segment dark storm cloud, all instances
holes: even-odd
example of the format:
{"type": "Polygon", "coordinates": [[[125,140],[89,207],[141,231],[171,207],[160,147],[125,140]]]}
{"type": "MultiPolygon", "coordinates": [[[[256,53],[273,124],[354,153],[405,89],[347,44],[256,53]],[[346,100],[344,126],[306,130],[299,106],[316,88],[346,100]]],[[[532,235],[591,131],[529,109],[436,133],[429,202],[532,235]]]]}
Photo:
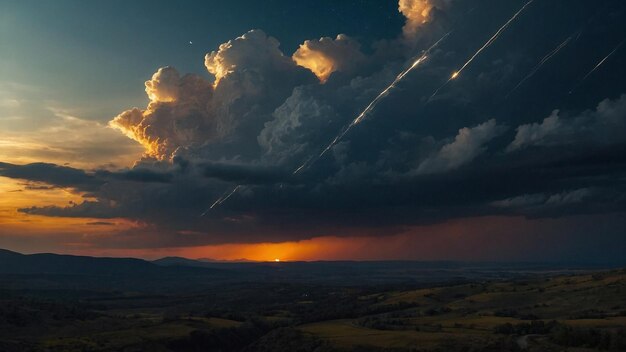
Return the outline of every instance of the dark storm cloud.
{"type": "Polygon", "coordinates": [[[172,173],[164,172],[160,172],[139,168],[135,168],[123,171],[113,172],[105,170],[99,170],[95,172],[95,175],[100,178],[106,180],[113,180],[130,181],[148,183],[152,182],[161,183],[170,183],[173,177],[172,173]]]}
{"type": "Polygon", "coordinates": [[[63,188],[71,188],[83,192],[97,191],[108,182],[123,181],[147,183],[169,183],[173,176],[172,173],[177,171],[175,170],[161,172],[139,167],[128,170],[121,170],[113,172],[106,170],[87,171],[66,166],[61,166],[48,163],[35,163],[20,165],[5,163],[0,163],[0,176],[43,183],[47,185],[35,184],[26,184],[26,189],[37,190],[42,190],[56,187],[63,188]]]}
{"type": "Polygon", "coordinates": [[[605,43],[612,43],[625,32],[624,3],[610,0],[602,9],[590,1],[536,1],[431,102],[427,100],[524,2],[443,2],[447,6],[437,6],[428,22],[407,31],[397,40],[380,41],[369,48],[350,37],[324,38],[303,44],[299,57],[312,69],[321,60],[323,80],[317,82],[314,75],[282,52],[276,39],[256,30],[221,46],[206,56],[206,66],[216,79],[212,85],[200,77],[186,78],[170,68],[159,71],[145,84],[152,103],[144,110],[134,109],[120,114],[115,122],[130,136],[145,143],[149,155],[128,171],[92,173],[50,165],[28,172],[15,166],[2,166],[0,174],[87,191],[95,199],[66,207],[35,207],[21,210],[31,214],[104,218],[127,217],[149,225],[145,230],[117,239],[127,245],[141,245],[149,235],[152,246],[179,246],[212,243],[293,240],[323,235],[392,234],[412,225],[436,223],[455,218],[488,215],[521,215],[536,218],[623,211],[626,207],[626,72],[621,65],[625,52],[618,52],[571,96],[568,89],[597,62],[596,50],[605,43]],[[454,31],[418,68],[406,76],[373,111],[326,154],[298,175],[291,175],[297,166],[318,153],[420,54],[445,33],[454,31]],[[548,52],[577,30],[581,33],[505,100],[506,96],[548,52]],[[223,203],[207,212],[216,199],[229,194],[238,185],[242,185],[223,203]],[[358,61],[345,59],[345,53],[358,53],[358,61]],[[335,67],[323,60],[336,60],[335,67]]]}
{"type": "Polygon", "coordinates": [[[241,164],[231,163],[220,163],[210,162],[201,164],[200,166],[205,177],[219,179],[228,182],[234,182],[240,184],[269,184],[283,182],[288,182],[294,178],[291,173],[283,168],[260,165],[241,164]]]}
{"type": "Polygon", "coordinates": [[[74,188],[82,190],[92,190],[97,188],[103,182],[83,170],[47,163],[35,163],[24,165],[17,165],[5,163],[0,163],[0,176],[21,179],[38,182],[42,182],[53,186],[74,188]]]}
{"type": "Polygon", "coordinates": [[[96,221],[94,222],[90,222],[86,223],[87,225],[104,226],[113,226],[116,224],[112,222],[100,221],[96,221]]]}
{"type": "Polygon", "coordinates": [[[586,111],[576,116],[563,118],[558,110],[554,110],[550,116],[545,118],[541,123],[532,123],[519,126],[514,141],[507,147],[507,151],[514,151],[532,146],[574,145],[578,144],[593,145],[614,144],[626,141],[626,117],[626,93],[614,100],[606,99],[599,103],[595,110],[586,111]]]}
{"type": "Polygon", "coordinates": [[[59,217],[85,217],[106,219],[120,217],[124,215],[113,210],[111,206],[106,205],[99,201],[90,201],[86,200],[79,204],[72,204],[66,207],[49,206],[37,207],[20,208],[19,211],[27,214],[52,216],[59,217]]]}

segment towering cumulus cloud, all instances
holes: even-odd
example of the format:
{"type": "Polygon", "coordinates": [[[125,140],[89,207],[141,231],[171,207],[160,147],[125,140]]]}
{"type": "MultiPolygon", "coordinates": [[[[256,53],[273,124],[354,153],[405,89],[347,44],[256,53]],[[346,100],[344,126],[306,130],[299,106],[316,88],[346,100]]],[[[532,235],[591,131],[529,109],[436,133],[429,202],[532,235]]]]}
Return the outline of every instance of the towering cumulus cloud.
{"type": "MultiPolygon", "coordinates": [[[[277,40],[260,30],[251,30],[243,35],[220,45],[218,49],[205,55],[205,67],[213,77],[213,82],[200,76],[191,74],[181,76],[176,69],[170,67],[160,68],[144,86],[150,101],[145,109],[134,108],[120,113],[109,124],[143,145],[147,156],[161,160],[170,158],[176,151],[185,148],[202,146],[223,140],[237,129],[251,131],[271,120],[275,109],[283,103],[296,87],[311,83],[312,73],[324,84],[334,72],[352,73],[357,71],[367,60],[357,41],[341,33],[335,38],[326,37],[305,41],[291,57],[284,55],[277,40]]],[[[444,8],[450,0],[400,0],[399,9],[408,19],[403,31],[407,37],[415,34],[419,27],[430,20],[432,11],[436,8],[444,8]]],[[[258,136],[252,135],[237,137],[253,140],[258,136]]]]}
{"type": "Polygon", "coordinates": [[[252,30],[242,36],[224,43],[219,46],[219,50],[208,53],[205,58],[205,65],[208,71],[215,76],[215,85],[217,86],[222,79],[237,72],[244,73],[261,73],[285,69],[289,69],[293,65],[288,57],[284,56],[279,47],[279,42],[275,38],[267,36],[262,30],[252,30]]]}
{"type": "Polygon", "coordinates": [[[214,76],[214,84],[197,75],[186,75],[181,77],[175,68],[168,67],[159,69],[145,85],[150,102],[145,110],[135,108],[123,112],[110,122],[111,126],[120,130],[129,137],[139,142],[145,147],[147,155],[158,159],[168,159],[177,149],[204,145],[221,140],[239,126],[246,123],[254,123],[254,119],[268,115],[278,103],[273,101],[282,102],[296,85],[308,82],[311,76],[305,69],[298,66],[280,51],[278,41],[259,30],[253,30],[240,37],[220,45],[219,50],[207,54],[205,60],[206,69],[214,76]]]}
{"type": "Polygon", "coordinates": [[[111,126],[120,130],[126,135],[142,144],[146,150],[146,154],[154,158],[162,159],[170,155],[179,147],[201,142],[216,135],[215,121],[209,111],[209,102],[213,94],[213,89],[208,81],[199,76],[190,74],[182,77],[173,67],[160,68],[145,85],[150,102],[145,110],[135,108],[123,112],[110,122],[111,126]]]}
{"type": "Polygon", "coordinates": [[[293,59],[297,64],[310,70],[317,76],[322,83],[326,82],[329,77],[333,72],[340,71],[349,71],[360,63],[364,61],[365,57],[360,50],[360,44],[351,38],[343,34],[339,34],[334,40],[329,37],[324,37],[317,40],[308,40],[303,43],[293,55],[293,59]]]}
{"type": "Polygon", "coordinates": [[[421,26],[430,21],[433,10],[437,8],[444,9],[448,7],[451,0],[399,0],[398,10],[406,17],[406,23],[403,29],[403,31],[406,37],[411,37],[415,35],[421,26]]]}

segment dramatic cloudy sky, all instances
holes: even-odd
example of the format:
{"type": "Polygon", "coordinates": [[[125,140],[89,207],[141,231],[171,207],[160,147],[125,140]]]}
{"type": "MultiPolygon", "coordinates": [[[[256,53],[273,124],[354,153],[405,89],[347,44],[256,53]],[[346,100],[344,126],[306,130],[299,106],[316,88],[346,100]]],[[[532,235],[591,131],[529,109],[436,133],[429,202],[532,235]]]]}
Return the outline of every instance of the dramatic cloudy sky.
{"type": "Polygon", "coordinates": [[[221,1],[109,1],[105,2],[8,0],[0,2],[0,247],[26,252],[53,252],[154,258],[167,255],[255,260],[380,259],[527,260],[626,263],[626,3],[621,0],[501,0],[221,1]],[[402,78],[375,100],[400,74],[402,78]]]}

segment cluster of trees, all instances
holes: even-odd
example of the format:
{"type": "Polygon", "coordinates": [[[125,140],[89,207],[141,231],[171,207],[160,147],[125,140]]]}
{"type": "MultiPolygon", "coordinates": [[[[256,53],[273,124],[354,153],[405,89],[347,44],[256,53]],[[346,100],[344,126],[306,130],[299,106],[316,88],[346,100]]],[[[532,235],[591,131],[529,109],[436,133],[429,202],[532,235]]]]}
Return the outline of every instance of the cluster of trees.
{"type": "Polygon", "coordinates": [[[609,314],[608,312],[593,308],[595,309],[589,309],[570,316],[570,319],[602,319],[613,314],[613,313],[609,314]]]}
{"type": "Polygon", "coordinates": [[[273,330],[252,344],[246,347],[242,352],[331,352],[336,350],[327,342],[303,333],[291,327],[285,327],[273,330]]]}
{"type": "Polygon", "coordinates": [[[382,330],[405,330],[411,327],[407,320],[398,318],[392,318],[388,316],[370,316],[358,319],[357,324],[361,326],[373,329],[382,330]]]}
{"type": "Polygon", "coordinates": [[[358,296],[354,294],[342,293],[343,294],[329,295],[318,300],[311,304],[295,304],[286,306],[285,309],[291,312],[297,319],[297,323],[306,323],[337,319],[353,319],[365,315],[368,309],[375,301],[375,299],[361,300],[357,298],[358,296]]]}
{"type": "MultiPolygon", "coordinates": [[[[449,313],[453,310],[446,306],[439,307],[435,307],[424,310],[408,309],[408,308],[420,306],[406,302],[402,302],[391,305],[377,306],[383,311],[387,311],[384,314],[368,315],[357,320],[357,324],[361,326],[381,330],[406,330],[411,329],[427,331],[441,331],[443,327],[439,324],[424,325],[423,328],[417,327],[405,318],[410,318],[424,316],[435,316],[449,313]]],[[[368,309],[368,313],[372,312],[368,309]]]]}
{"type": "Polygon", "coordinates": [[[499,325],[495,327],[494,332],[498,334],[513,335],[525,335],[534,334],[543,335],[551,333],[559,324],[558,322],[554,321],[545,322],[540,320],[534,320],[529,323],[521,323],[515,324],[507,323],[499,325]]]}
{"type": "Polygon", "coordinates": [[[379,305],[374,305],[368,306],[363,315],[370,315],[384,313],[394,311],[400,311],[421,306],[416,302],[412,302],[402,301],[395,303],[391,304],[379,305]]]}
{"type": "Polygon", "coordinates": [[[626,351],[626,329],[606,330],[579,328],[572,327],[561,324],[554,328],[550,335],[551,340],[559,345],[571,347],[580,347],[593,348],[602,350],[621,351],[626,351]]]}
{"type": "Polygon", "coordinates": [[[36,325],[41,325],[52,321],[81,320],[94,319],[100,315],[84,308],[77,304],[62,304],[49,301],[43,301],[27,299],[15,299],[0,301],[0,325],[9,326],[22,327],[36,325]]]}
{"type": "Polygon", "coordinates": [[[535,320],[539,319],[539,317],[533,314],[529,313],[521,313],[514,309],[499,309],[494,312],[494,316],[501,317],[509,317],[516,318],[524,320],[535,320]]]}
{"type": "Polygon", "coordinates": [[[189,352],[204,352],[208,351],[221,352],[241,351],[247,346],[258,340],[270,331],[275,327],[262,320],[250,320],[236,327],[201,330],[200,329],[192,331],[187,337],[172,340],[167,343],[167,347],[172,351],[189,352]]]}
{"type": "Polygon", "coordinates": [[[499,325],[495,328],[495,332],[499,334],[512,335],[547,335],[552,342],[562,346],[571,347],[582,347],[602,350],[621,351],[626,351],[626,329],[600,329],[572,327],[555,321],[544,322],[544,321],[537,320],[529,323],[523,323],[515,324],[507,323],[499,325]]]}
{"type": "Polygon", "coordinates": [[[434,308],[430,308],[424,311],[424,315],[429,316],[435,316],[444,314],[449,313],[453,310],[452,309],[448,307],[443,306],[443,307],[434,308]]]}

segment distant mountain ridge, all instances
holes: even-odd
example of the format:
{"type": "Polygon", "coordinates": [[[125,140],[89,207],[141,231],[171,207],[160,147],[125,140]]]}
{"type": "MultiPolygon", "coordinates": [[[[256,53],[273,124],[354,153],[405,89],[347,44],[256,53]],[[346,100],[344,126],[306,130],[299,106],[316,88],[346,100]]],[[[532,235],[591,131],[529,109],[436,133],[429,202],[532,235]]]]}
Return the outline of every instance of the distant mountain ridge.
{"type": "MultiPolygon", "coordinates": [[[[3,249],[0,249],[0,274],[49,274],[72,275],[101,275],[130,276],[157,275],[170,272],[174,268],[168,268],[142,259],[132,258],[119,258],[97,257],[51,254],[52,253],[31,254],[27,255],[3,249]]],[[[200,268],[194,268],[190,265],[186,265],[190,271],[195,271],[200,268]]],[[[207,268],[202,271],[212,270],[207,268]]]]}
{"type": "Polygon", "coordinates": [[[247,259],[248,258],[241,258],[229,260],[216,259],[212,258],[198,258],[197,261],[205,262],[220,263],[224,262],[235,263],[254,263],[259,262],[259,261],[247,259]]]}
{"type": "Polygon", "coordinates": [[[52,254],[48,253],[27,255],[7,250],[0,249],[0,275],[43,275],[44,281],[61,276],[82,276],[81,280],[88,280],[95,285],[110,285],[114,280],[141,288],[146,285],[185,285],[198,288],[200,283],[204,286],[226,281],[268,281],[351,284],[376,284],[398,282],[407,283],[444,282],[483,279],[496,279],[542,275],[556,272],[575,272],[608,268],[607,266],[558,263],[459,262],[449,261],[322,261],[252,262],[195,260],[181,257],[166,257],[154,261],[132,258],[110,258],[52,254]]]}
{"type": "Polygon", "coordinates": [[[222,263],[258,263],[258,262],[245,259],[229,260],[221,260],[209,258],[189,259],[189,258],[173,256],[165,257],[152,261],[152,263],[163,266],[186,266],[201,267],[205,267],[209,264],[222,263]]]}

